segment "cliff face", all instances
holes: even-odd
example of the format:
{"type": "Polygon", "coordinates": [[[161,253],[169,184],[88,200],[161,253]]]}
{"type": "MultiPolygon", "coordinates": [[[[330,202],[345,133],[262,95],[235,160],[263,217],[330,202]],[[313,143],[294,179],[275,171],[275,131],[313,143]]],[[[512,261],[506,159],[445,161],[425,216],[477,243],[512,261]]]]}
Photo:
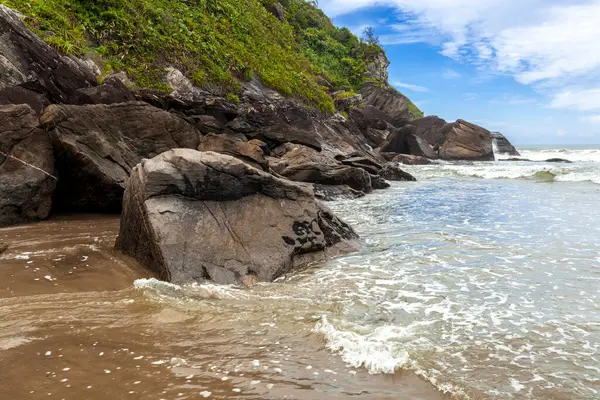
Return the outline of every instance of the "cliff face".
{"type": "MultiPolygon", "coordinates": [[[[352,93],[360,89],[369,77],[374,76],[381,82],[387,82],[387,60],[380,46],[357,38],[348,29],[335,27],[326,15],[311,2],[303,0],[245,0],[242,8],[237,0],[202,1],[166,0],[126,0],[115,2],[104,1],[50,0],[35,3],[28,0],[0,0],[1,3],[18,11],[28,27],[68,62],[73,56],[91,58],[98,64],[103,76],[123,70],[137,87],[168,91],[165,69],[171,67],[180,71],[196,86],[237,101],[244,82],[257,78],[265,85],[288,97],[292,97],[328,113],[335,112],[332,94],[341,91],[352,93]]],[[[21,76],[10,70],[13,81],[21,76]]]]}

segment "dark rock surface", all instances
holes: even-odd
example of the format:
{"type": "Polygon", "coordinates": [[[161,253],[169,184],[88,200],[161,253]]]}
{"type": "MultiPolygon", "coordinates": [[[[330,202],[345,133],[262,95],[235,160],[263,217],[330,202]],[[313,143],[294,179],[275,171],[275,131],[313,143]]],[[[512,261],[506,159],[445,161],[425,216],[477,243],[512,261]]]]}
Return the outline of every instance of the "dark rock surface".
{"type": "Polygon", "coordinates": [[[517,156],[517,157],[521,156],[519,152],[516,149],[504,135],[498,132],[492,132],[491,135],[496,144],[497,149],[499,154],[503,154],[513,156],[517,156]]]}
{"type": "Polygon", "coordinates": [[[392,162],[393,163],[387,163],[380,172],[380,176],[385,179],[392,181],[416,181],[416,179],[410,174],[402,170],[397,164],[392,162]]]}
{"type": "Polygon", "coordinates": [[[356,198],[364,197],[366,194],[363,192],[355,190],[346,185],[328,185],[314,184],[313,186],[315,197],[319,199],[324,201],[349,200],[358,199],[356,198]]]}
{"type": "Polygon", "coordinates": [[[493,161],[495,158],[493,152],[492,139],[490,131],[471,123],[460,119],[453,123],[446,124],[442,129],[444,136],[444,141],[439,150],[440,159],[448,160],[493,161]]]}
{"type": "Polygon", "coordinates": [[[399,154],[395,156],[389,161],[396,162],[407,165],[428,165],[434,163],[429,159],[424,157],[404,154],[399,154]]]}
{"type": "Polygon", "coordinates": [[[122,81],[114,77],[106,79],[102,85],[79,89],[75,93],[70,103],[77,104],[112,104],[136,101],[135,95],[133,93],[122,81]]]}
{"type": "Polygon", "coordinates": [[[386,114],[392,124],[399,127],[406,123],[412,119],[409,109],[410,100],[395,89],[387,84],[371,83],[367,83],[364,87],[359,90],[359,94],[361,94],[363,99],[362,104],[366,106],[372,106],[377,109],[386,114]]]}
{"type": "Polygon", "coordinates": [[[208,280],[223,284],[240,283],[244,281],[271,281],[299,265],[345,251],[355,251],[358,237],[350,227],[316,202],[311,187],[278,178],[254,168],[230,156],[184,149],[176,149],[144,161],[133,169],[125,194],[120,232],[116,244],[118,249],[134,257],[164,280],[179,283],[208,280]]]}
{"type": "Polygon", "coordinates": [[[37,221],[46,218],[50,212],[52,203],[52,194],[56,185],[56,179],[54,175],[54,162],[50,140],[46,132],[38,128],[38,119],[35,111],[27,105],[18,105],[0,106],[0,227],[21,223],[37,221]]]}
{"type": "Polygon", "coordinates": [[[265,144],[255,139],[248,141],[244,135],[240,134],[211,134],[205,136],[202,140],[198,148],[199,151],[211,151],[232,156],[242,160],[260,169],[266,169],[267,162],[264,156],[264,152],[262,148],[265,144]]]}
{"type": "Polygon", "coordinates": [[[9,90],[13,88],[21,88],[38,94],[37,96],[31,93],[20,92],[20,102],[24,101],[39,113],[41,105],[48,103],[66,103],[70,102],[78,89],[89,87],[97,85],[97,81],[92,67],[73,57],[62,56],[31,32],[19,19],[16,13],[0,4],[0,92],[17,96],[18,89],[9,90]]]}
{"type": "Polygon", "coordinates": [[[566,159],[558,158],[553,158],[545,160],[545,162],[552,163],[574,163],[571,161],[566,159]]]}
{"type": "Polygon", "coordinates": [[[50,105],[40,118],[41,126],[49,132],[55,151],[57,173],[60,178],[54,199],[59,208],[71,211],[117,212],[121,210],[123,192],[131,169],[144,158],[149,158],[174,148],[188,148],[197,149],[200,143],[201,134],[191,125],[174,115],[141,102],[106,105],[50,105]]]}
{"type": "Polygon", "coordinates": [[[369,193],[373,190],[369,173],[364,169],[351,166],[347,166],[343,165],[336,160],[305,146],[299,145],[295,145],[281,157],[277,159],[270,158],[269,164],[273,171],[282,176],[295,181],[312,183],[324,185],[346,185],[355,190],[365,193],[369,193]]]}

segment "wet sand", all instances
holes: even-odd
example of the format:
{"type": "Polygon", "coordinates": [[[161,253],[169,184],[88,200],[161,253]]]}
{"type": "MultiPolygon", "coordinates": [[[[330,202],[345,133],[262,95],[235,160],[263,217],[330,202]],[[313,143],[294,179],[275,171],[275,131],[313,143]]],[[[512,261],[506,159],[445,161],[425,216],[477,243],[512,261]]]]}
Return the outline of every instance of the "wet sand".
{"type": "MultiPolygon", "coordinates": [[[[0,258],[0,384],[3,399],[196,399],[200,398],[289,399],[448,399],[409,371],[391,375],[370,375],[363,369],[348,368],[338,356],[326,349],[324,339],[310,331],[310,323],[294,323],[294,318],[283,318],[285,305],[243,295],[254,289],[242,290],[238,299],[220,296],[218,290],[208,290],[197,298],[190,298],[174,289],[174,295],[164,291],[150,292],[131,286],[136,279],[149,278],[149,274],[134,261],[112,250],[118,227],[118,217],[72,216],[27,226],[0,229],[0,241],[10,242],[10,247],[0,258]]],[[[311,319],[312,310],[289,310],[305,316],[297,319],[311,319]]]]}

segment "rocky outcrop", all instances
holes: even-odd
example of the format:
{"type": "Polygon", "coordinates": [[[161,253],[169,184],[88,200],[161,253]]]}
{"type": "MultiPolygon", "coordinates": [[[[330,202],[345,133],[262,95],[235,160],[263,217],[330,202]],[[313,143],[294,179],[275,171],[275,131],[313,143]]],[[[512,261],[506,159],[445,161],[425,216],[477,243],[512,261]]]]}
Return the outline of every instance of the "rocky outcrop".
{"type": "Polygon", "coordinates": [[[293,181],[306,182],[324,185],[346,185],[355,190],[365,193],[370,193],[373,189],[369,173],[365,169],[342,164],[336,160],[305,146],[299,145],[292,145],[289,151],[279,158],[269,158],[269,165],[274,172],[293,181]]]}
{"type": "Polygon", "coordinates": [[[463,120],[458,119],[455,123],[446,124],[442,129],[444,140],[439,150],[440,159],[449,160],[494,161],[494,157],[491,134],[488,130],[463,120]]]}
{"type": "Polygon", "coordinates": [[[0,227],[16,224],[41,220],[47,217],[50,212],[52,203],[52,194],[56,184],[56,179],[54,175],[54,163],[51,144],[47,134],[38,127],[38,119],[34,110],[26,105],[11,105],[9,106],[0,106],[0,227]]]}
{"type": "Polygon", "coordinates": [[[429,165],[433,163],[430,159],[424,157],[404,154],[398,154],[389,161],[391,161],[407,165],[429,165]]]}
{"type": "Polygon", "coordinates": [[[110,77],[106,79],[102,85],[79,89],[75,93],[72,98],[71,103],[78,104],[109,104],[122,103],[136,101],[135,95],[133,93],[122,81],[115,77],[110,77]]]}
{"type": "Polygon", "coordinates": [[[387,163],[382,169],[379,174],[383,178],[392,181],[416,181],[416,179],[410,174],[404,171],[395,163],[387,163]]]}
{"type": "Polygon", "coordinates": [[[492,132],[491,135],[493,140],[495,144],[495,151],[501,154],[520,157],[520,153],[516,149],[504,135],[498,132],[492,132]]]}
{"type": "Polygon", "coordinates": [[[367,83],[359,91],[363,99],[362,104],[365,106],[371,106],[386,114],[394,126],[401,126],[413,119],[410,110],[410,100],[395,89],[387,84],[387,80],[385,84],[377,83],[367,83]]]}
{"type": "Polygon", "coordinates": [[[38,112],[48,103],[66,103],[70,102],[78,89],[89,87],[97,85],[94,69],[84,62],[73,57],[62,56],[30,31],[25,26],[19,19],[16,13],[0,4],[0,98],[7,94],[13,97],[14,101],[28,104],[38,112]]]}
{"type": "Polygon", "coordinates": [[[117,212],[121,210],[123,192],[131,169],[144,158],[149,158],[174,148],[186,148],[197,149],[200,143],[201,134],[191,125],[174,115],[141,102],[119,104],[75,106],[71,105],[50,105],[40,118],[42,127],[48,131],[54,145],[57,171],[60,178],[55,196],[57,207],[73,211],[117,212]]]}
{"type": "Polygon", "coordinates": [[[311,187],[275,177],[232,157],[211,152],[176,149],[144,161],[133,169],[125,194],[120,232],[116,244],[118,249],[134,257],[164,280],[179,283],[208,280],[223,284],[231,284],[246,281],[271,281],[297,266],[343,251],[355,250],[357,236],[350,227],[316,202],[311,187]]]}
{"type": "Polygon", "coordinates": [[[388,72],[388,68],[390,64],[385,53],[381,52],[375,56],[373,60],[367,65],[367,70],[364,76],[380,83],[387,84],[389,76],[388,72]]]}
{"type": "Polygon", "coordinates": [[[266,9],[274,16],[282,22],[286,21],[285,20],[285,10],[281,3],[277,2],[274,3],[266,6],[266,9]]]}
{"type": "Polygon", "coordinates": [[[266,169],[267,165],[263,149],[266,145],[265,143],[255,139],[248,141],[244,135],[240,134],[214,134],[212,133],[205,136],[202,140],[198,148],[199,151],[211,151],[229,155],[235,157],[244,161],[259,169],[266,169]]]}

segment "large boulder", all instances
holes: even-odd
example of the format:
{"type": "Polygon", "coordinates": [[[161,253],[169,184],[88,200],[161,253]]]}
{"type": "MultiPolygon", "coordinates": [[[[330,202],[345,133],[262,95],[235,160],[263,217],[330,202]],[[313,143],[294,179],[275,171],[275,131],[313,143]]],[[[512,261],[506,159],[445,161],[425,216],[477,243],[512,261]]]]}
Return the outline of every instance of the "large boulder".
{"type": "Polygon", "coordinates": [[[78,89],[89,87],[97,85],[94,69],[84,62],[73,57],[62,56],[30,31],[20,20],[15,12],[0,4],[0,94],[9,93],[13,96],[20,95],[21,99],[25,101],[38,111],[41,104],[70,102],[78,89]],[[26,90],[17,92],[10,88],[19,87],[26,90]]]}
{"type": "Polygon", "coordinates": [[[71,211],[120,212],[125,185],[132,168],[144,158],[149,158],[174,148],[186,148],[197,149],[200,143],[201,134],[192,126],[183,120],[169,113],[142,102],[106,105],[50,105],[40,117],[41,124],[49,133],[55,149],[56,165],[59,181],[55,197],[56,206],[71,211]]]}
{"type": "Polygon", "coordinates": [[[444,137],[444,141],[439,150],[440,159],[448,160],[492,161],[495,159],[493,151],[492,140],[490,131],[471,123],[460,119],[453,123],[447,124],[442,128],[444,137]]]}
{"type": "Polygon", "coordinates": [[[436,116],[428,116],[412,121],[411,124],[414,128],[412,133],[417,137],[422,139],[433,148],[436,149],[444,142],[444,133],[442,129],[446,124],[446,121],[436,116]]]}
{"type": "Polygon", "coordinates": [[[34,110],[27,105],[11,105],[9,106],[0,106],[0,227],[21,223],[36,221],[46,218],[50,211],[52,203],[52,194],[56,184],[56,179],[54,175],[54,161],[51,143],[46,132],[38,128],[38,119],[34,110]]]}
{"type": "Polygon", "coordinates": [[[520,156],[520,154],[508,139],[502,134],[498,132],[492,132],[491,135],[493,140],[495,144],[495,148],[494,150],[501,154],[513,156],[520,156]]]}
{"type": "Polygon", "coordinates": [[[125,193],[120,231],[116,245],[121,251],[134,257],[164,280],[179,283],[209,280],[222,284],[272,280],[307,262],[321,259],[341,251],[355,250],[357,236],[351,228],[315,201],[312,189],[308,186],[280,179],[227,155],[183,149],[175,149],[143,162],[134,168],[125,193]]]}

